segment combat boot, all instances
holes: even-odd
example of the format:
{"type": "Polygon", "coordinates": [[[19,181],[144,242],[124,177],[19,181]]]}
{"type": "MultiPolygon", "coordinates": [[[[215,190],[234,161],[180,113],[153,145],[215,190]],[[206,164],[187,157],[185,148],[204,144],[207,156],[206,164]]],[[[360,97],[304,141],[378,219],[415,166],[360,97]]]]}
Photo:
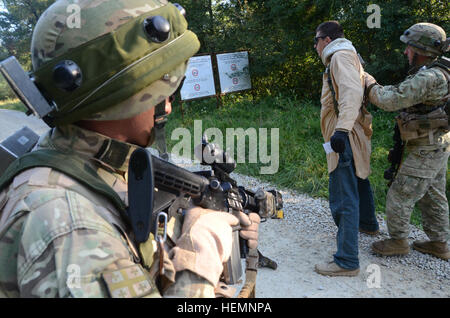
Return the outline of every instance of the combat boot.
{"type": "Polygon", "coordinates": [[[375,253],[380,254],[384,256],[403,255],[405,255],[409,253],[409,245],[407,239],[385,239],[387,240],[378,241],[373,243],[372,245],[372,249],[375,253]]]}
{"type": "Polygon", "coordinates": [[[333,261],[328,263],[315,265],[315,271],[319,274],[327,276],[350,276],[350,277],[358,275],[360,270],[359,268],[355,269],[346,269],[342,268],[339,266],[333,261]]]}
{"type": "Polygon", "coordinates": [[[413,248],[418,251],[424,253],[433,255],[444,260],[449,260],[450,258],[450,250],[446,242],[430,241],[414,241],[413,244],[413,248]]]}

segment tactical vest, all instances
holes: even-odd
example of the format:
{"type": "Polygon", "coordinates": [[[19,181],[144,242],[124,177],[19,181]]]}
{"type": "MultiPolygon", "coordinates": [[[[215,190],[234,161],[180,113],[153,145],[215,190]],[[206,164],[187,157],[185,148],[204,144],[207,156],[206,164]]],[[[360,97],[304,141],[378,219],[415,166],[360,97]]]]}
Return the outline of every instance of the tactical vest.
{"type": "Polygon", "coordinates": [[[450,107],[450,59],[442,57],[434,61],[434,62],[427,66],[427,69],[436,67],[442,70],[447,80],[448,89],[448,93],[441,101],[441,105],[432,105],[418,104],[402,110],[396,118],[403,141],[408,141],[428,136],[430,145],[433,143],[433,133],[437,130],[449,131],[450,107]]]}
{"type": "Polygon", "coordinates": [[[55,150],[46,149],[29,152],[12,163],[0,178],[0,190],[1,192],[13,179],[17,175],[25,170],[37,167],[46,167],[54,169],[67,175],[73,178],[92,190],[108,198],[111,202],[120,212],[126,221],[126,206],[115,191],[100,178],[96,171],[84,163],[82,159],[73,154],[69,155],[64,154],[55,150]]]}
{"type": "MultiPolygon", "coordinates": [[[[124,222],[128,225],[127,207],[117,193],[106,183],[101,178],[95,170],[85,163],[85,160],[73,154],[68,155],[51,149],[42,149],[25,154],[14,161],[0,177],[0,193],[13,181],[14,177],[18,175],[26,170],[39,167],[47,167],[63,173],[79,182],[84,186],[108,199],[119,212],[124,222]]],[[[136,265],[141,264],[149,271],[152,278],[156,280],[158,263],[153,262],[155,251],[152,246],[153,235],[152,234],[147,242],[140,244],[139,248],[139,256],[134,246],[128,246],[134,253],[136,265]]],[[[114,284],[107,285],[111,296],[114,297],[111,289],[114,284]]],[[[125,235],[124,239],[131,245],[130,239],[125,235]]],[[[153,282],[151,283],[153,289],[153,282]]]]}

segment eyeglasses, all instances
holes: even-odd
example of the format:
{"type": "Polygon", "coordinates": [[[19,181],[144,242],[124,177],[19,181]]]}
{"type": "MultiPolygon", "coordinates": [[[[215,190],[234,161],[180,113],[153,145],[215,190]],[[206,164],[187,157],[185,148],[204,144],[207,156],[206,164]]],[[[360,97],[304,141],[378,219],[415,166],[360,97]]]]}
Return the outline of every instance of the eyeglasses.
{"type": "Polygon", "coordinates": [[[323,39],[324,39],[328,36],[318,36],[314,37],[314,44],[317,45],[320,38],[323,39]]]}

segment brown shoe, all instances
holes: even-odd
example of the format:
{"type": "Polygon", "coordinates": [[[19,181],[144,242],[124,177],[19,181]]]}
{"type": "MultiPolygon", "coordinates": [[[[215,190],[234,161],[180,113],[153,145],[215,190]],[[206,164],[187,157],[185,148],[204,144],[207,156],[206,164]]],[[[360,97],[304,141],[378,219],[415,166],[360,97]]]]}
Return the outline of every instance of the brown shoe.
{"type": "Polygon", "coordinates": [[[359,273],[359,268],[352,270],[342,268],[339,266],[333,261],[328,263],[315,265],[315,271],[320,274],[322,275],[329,276],[351,276],[349,277],[357,276],[359,273]]]}
{"type": "Polygon", "coordinates": [[[409,253],[409,245],[407,239],[385,239],[387,240],[378,241],[373,243],[372,245],[372,249],[375,253],[380,254],[384,256],[403,255],[405,255],[409,253]]]}
{"type": "Polygon", "coordinates": [[[359,227],[359,232],[372,236],[377,236],[379,234],[379,230],[374,231],[370,231],[364,230],[360,228],[359,227]]]}
{"type": "Polygon", "coordinates": [[[412,246],[416,250],[420,251],[420,252],[433,255],[444,260],[449,260],[450,258],[450,250],[446,242],[430,241],[414,241],[412,246]]]}

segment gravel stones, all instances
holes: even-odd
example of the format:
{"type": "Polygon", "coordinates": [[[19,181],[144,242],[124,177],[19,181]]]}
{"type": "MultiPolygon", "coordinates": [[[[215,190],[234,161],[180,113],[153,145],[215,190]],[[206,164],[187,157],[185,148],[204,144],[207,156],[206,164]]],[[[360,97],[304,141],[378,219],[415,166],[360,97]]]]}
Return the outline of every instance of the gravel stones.
{"type": "MultiPolygon", "coordinates": [[[[257,297],[450,297],[450,262],[439,259],[430,255],[423,254],[413,249],[405,256],[384,257],[373,254],[371,244],[378,240],[389,238],[386,223],[381,215],[377,216],[380,226],[380,233],[376,236],[359,234],[359,254],[361,267],[359,276],[354,278],[326,277],[314,273],[313,269],[315,264],[331,260],[336,248],[335,238],[337,229],[331,216],[328,201],[322,198],[316,198],[288,189],[281,189],[252,177],[235,173],[230,174],[241,186],[254,190],[260,187],[267,189],[275,188],[282,193],[284,202],[284,220],[269,220],[261,224],[259,246],[262,253],[276,261],[279,265],[277,270],[262,269],[258,270],[257,297]],[[382,288],[369,289],[365,282],[371,274],[365,270],[371,264],[379,265],[382,275],[382,288]]],[[[209,168],[195,164],[186,159],[172,158],[176,163],[191,171],[210,169],[209,168]]],[[[409,240],[411,245],[414,240],[428,239],[423,231],[412,225],[409,240]]]]}

